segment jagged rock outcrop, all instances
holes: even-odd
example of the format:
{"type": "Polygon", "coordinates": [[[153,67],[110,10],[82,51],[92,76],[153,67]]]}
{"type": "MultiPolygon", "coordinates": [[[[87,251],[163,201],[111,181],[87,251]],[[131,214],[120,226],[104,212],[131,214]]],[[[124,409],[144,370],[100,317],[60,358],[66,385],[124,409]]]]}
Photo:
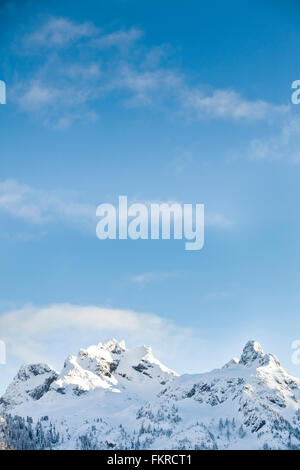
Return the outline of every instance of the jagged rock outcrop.
{"type": "Polygon", "coordinates": [[[0,399],[0,404],[6,411],[16,406],[21,405],[28,401],[39,400],[42,396],[48,392],[53,381],[57,380],[58,374],[50,365],[39,363],[40,364],[22,365],[17,375],[7,389],[4,395],[0,399]]]}
{"type": "Polygon", "coordinates": [[[143,346],[129,351],[123,342],[112,340],[79,351],[78,356],[68,356],[60,375],[44,363],[22,367],[2,398],[0,407],[3,417],[0,427],[4,441],[15,448],[96,449],[225,449],[300,449],[300,381],[286,373],[276,356],[265,353],[259,343],[251,340],[246,344],[239,359],[234,358],[223,367],[204,374],[187,374],[180,376],[160,363],[154,356],[150,348],[143,346]]]}

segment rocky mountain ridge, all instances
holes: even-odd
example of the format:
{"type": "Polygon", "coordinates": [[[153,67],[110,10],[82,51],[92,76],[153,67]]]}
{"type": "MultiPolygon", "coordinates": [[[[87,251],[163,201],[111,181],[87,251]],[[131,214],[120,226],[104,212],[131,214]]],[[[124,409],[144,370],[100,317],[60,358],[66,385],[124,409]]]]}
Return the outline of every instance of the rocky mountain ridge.
{"type": "Polygon", "coordinates": [[[265,353],[259,343],[251,340],[246,344],[239,359],[234,358],[223,367],[204,374],[185,374],[180,376],[157,360],[149,347],[143,346],[128,351],[124,342],[112,340],[79,351],[78,356],[68,356],[60,373],[44,363],[22,366],[0,401],[2,440],[13,448],[64,449],[285,449],[300,449],[300,381],[286,373],[276,356],[265,353]]]}

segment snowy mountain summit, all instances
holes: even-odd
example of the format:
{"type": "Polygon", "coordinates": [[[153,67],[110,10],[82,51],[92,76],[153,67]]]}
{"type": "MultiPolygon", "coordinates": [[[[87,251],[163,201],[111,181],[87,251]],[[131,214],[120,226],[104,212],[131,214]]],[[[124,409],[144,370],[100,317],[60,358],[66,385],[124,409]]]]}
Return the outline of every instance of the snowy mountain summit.
{"type": "Polygon", "coordinates": [[[265,353],[259,343],[251,340],[246,344],[239,359],[234,358],[223,367],[207,373],[178,375],[155,358],[150,347],[143,346],[128,351],[124,343],[114,339],[79,351],[78,356],[68,356],[60,373],[44,363],[23,366],[0,400],[0,427],[2,440],[12,448],[31,449],[257,449],[300,449],[300,381],[285,372],[276,356],[265,353]]]}

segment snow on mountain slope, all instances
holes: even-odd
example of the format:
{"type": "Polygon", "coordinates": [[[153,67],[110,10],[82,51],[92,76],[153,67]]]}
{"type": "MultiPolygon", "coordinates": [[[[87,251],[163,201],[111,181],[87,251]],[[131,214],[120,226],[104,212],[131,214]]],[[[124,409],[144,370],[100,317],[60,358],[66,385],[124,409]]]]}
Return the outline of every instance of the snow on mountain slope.
{"type": "Polygon", "coordinates": [[[113,339],[105,343],[92,346],[87,349],[81,349],[76,357],[71,355],[65,362],[63,370],[56,380],[51,384],[49,393],[45,399],[50,399],[55,400],[57,394],[66,395],[79,396],[95,390],[120,393],[122,392],[131,393],[135,396],[141,395],[146,396],[151,396],[156,392],[160,391],[162,385],[164,385],[174,378],[177,374],[160,363],[153,355],[151,349],[144,346],[131,350],[127,350],[123,341],[119,343],[113,339]]]}
{"type": "MultiPolygon", "coordinates": [[[[245,347],[238,363],[232,361],[230,366],[206,374],[192,375],[183,375],[162,391],[154,408],[147,404],[140,411],[140,417],[146,418],[145,425],[158,422],[157,416],[170,413],[170,406],[166,406],[166,402],[177,408],[178,435],[185,434],[189,447],[202,446],[202,439],[196,438],[195,425],[200,422],[214,437],[210,439],[212,448],[216,447],[227,448],[260,448],[270,446],[274,448],[300,447],[300,380],[290,376],[284,371],[276,357],[270,354],[265,354],[261,347],[258,343],[251,341],[245,347]],[[186,434],[189,427],[194,431],[186,434]]],[[[173,429],[173,440],[176,433],[173,429]]],[[[182,442],[176,438],[176,443],[182,442]]],[[[165,417],[162,422],[166,421],[165,417]]]]}
{"type": "Polygon", "coordinates": [[[18,405],[24,404],[25,402],[39,400],[49,389],[52,382],[58,377],[58,373],[49,365],[40,363],[40,364],[23,365],[20,369],[17,375],[7,389],[5,394],[0,399],[0,406],[4,407],[8,410],[18,405]]]}
{"type": "Polygon", "coordinates": [[[275,356],[265,353],[260,345],[253,340],[247,343],[239,360],[234,358],[222,368],[203,374],[187,374],[179,376],[161,364],[153,355],[151,349],[144,346],[128,351],[123,343],[112,340],[106,343],[80,350],[78,355],[68,357],[60,375],[43,365],[33,367],[38,374],[26,372],[26,381],[22,368],[2,399],[2,411],[6,421],[2,428],[5,441],[16,448],[107,449],[213,449],[300,448],[300,380],[292,377],[286,373],[275,356]],[[45,387],[41,377],[48,374],[51,378],[45,387]],[[39,380],[39,384],[34,383],[33,376],[39,380]]]}

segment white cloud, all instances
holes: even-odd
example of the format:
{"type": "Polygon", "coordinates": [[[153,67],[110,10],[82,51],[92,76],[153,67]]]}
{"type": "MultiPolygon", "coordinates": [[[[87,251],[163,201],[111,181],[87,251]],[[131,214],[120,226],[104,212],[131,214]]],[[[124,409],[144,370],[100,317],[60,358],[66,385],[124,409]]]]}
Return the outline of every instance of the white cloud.
{"type": "Polygon", "coordinates": [[[78,63],[73,63],[67,68],[59,60],[52,60],[39,71],[35,79],[20,84],[15,90],[19,104],[22,110],[30,112],[38,112],[40,117],[42,109],[54,113],[57,109],[66,111],[78,109],[92,99],[93,91],[93,82],[98,81],[101,76],[100,64],[96,62],[82,64],[78,63]],[[50,71],[54,67],[58,76],[58,82],[53,76],[53,84],[49,78],[54,73],[50,71]]]}
{"type": "Polygon", "coordinates": [[[30,111],[38,109],[45,106],[50,106],[54,104],[62,93],[57,89],[47,87],[35,80],[26,87],[19,100],[22,109],[30,111]]]}
{"type": "Polygon", "coordinates": [[[100,64],[96,62],[91,62],[93,63],[88,63],[84,65],[79,63],[75,63],[73,64],[69,67],[62,70],[62,73],[73,78],[78,79],[96,79],[100,77],[101,75],[101,69],[100,64]]]}
{"type": "Polygon", "coordinates": [[[93,41],[93,45],[100,49],[104,49],[112,47],[116,47],[122,49],[127,48],[133,44],[143,36],[143,31],[133,28],[127,31],[123,30],[119,30],[109,34],[104,35],[101,37],[93,41]]]}
{"type": "MultiPolygon", "coordinates": [[[[300,163],[300,119],[296,117],[289,117],[276,132],[262,139],[253,139],[241,156],[243,159],[245,157],[251,160],[261,160],[272,161],[282,159],[291,163],[300,163]]],[[[235,154],[233,158],[239,158],[241,155],[235,154]]]]}
{"type": "Polygon", "coordinates": [[[15,180],[7,180],[0,183],[0,211],[4,212],[15,218],[21,219],[26,222],[41,225],[55,221],[79,225],[87,230],[94,229],[96,223],[95,212],[95,207],[90,204],[75,202],[66,196],[57,197],[56,192],[49,192],[33,188],[27,185],[21,184],[15,180]]]}
{"type": "Polygon", "coordinates": [[[117,78],[114,83],[116,89],[120,88],[131,94],[125,102],[126,104],[137,105],[151,105],[160,106],[164,105],[171,100],[173,107],[184,86],[184,81],[180,74],[170,70],[162,69],[139,70],[138,68],[128,64],[123,64],[121,68],[118,72],[117,78]]]}
{"type": "Polygon", "coordinates": [[[97,118],[97,114],[89,108],[88,104],[92,99],[93,88],[87,82],[89,78],[98,76],[92,65],[87,68],[85,73],[74,65],[70,70],[69,79],[66,84],[63,80],[60,87],[56,82],[54,86],[48,85],[42,78],[38,78],[32,81],[26,82],[16,89],[16,94],[19,105],[22,110],[29,113],[34,113],[44,125],[49,125],[54,129],[67,129],[76,121],[94,122],[97,118]],[[86,86],[78,86],[78,76],[71,75],[77,71],[84,78],[86,86]]]}
{"type": "Polygon", "coordinates": [[[277,105],[261,100],[249,100],[245,98],[235,90],[227,89],[221,89],[211,90],[211,92],[203,91],[200,86],[192,86],[189,84],[188,77],[176,70],[172,70],[166,67],[158,67],[153,69],[153,67],[145,68],[127,63],[124,63],[118,73],[118,78],[114,82],[114,88],[122,88],[132,93],[131,102],[134,104],[150,104],[159,105],[169,112],[185,113],[189,119],[200,119],[204,118],[217,119],[227,119],[257,121],[257,120],[276,121],[279,117],[286,116],[290,110],[290,106],[286,105],[277,105]]]}
{"type": "Polygon", "coordinates": [[[91,37],[99,33],[99,29],[89,22],[80,23],[78,24],[62,17],[58,18],[53,17],[47,21],[38,29],[25,37],[25,42],[26,46],[37,47],[45,47],[49,48],[54,46],[56,47],[60,47],[68,45],[75,41],[85,38],[91,37]]]}
{"type": "Polygon", "coordinates": [[[136,275],[131,278],[131,282],[135,283],[136,284],[142,285],[143,287],[151,282],[159,281],[163,281],[173,277],[179,276],[177,272],[146,272],[148,273],[144,273],[137,275],[136,275]]]}
{"type": "Polygon", "coordinates": [[[147,47],[141,42],[144,32],[136,28],[116,30],[106,34],[91,23],[77,23],[65,18],[51,18],[25,38],[26,56],[40,52],[40,59],[32,69],[30,78],[22,77],[22,81],[15,87],[17,100],[22,111],[32,113],[44,124],[58,130],[67,129],[75,121],[86,121],[89,115],[96,116],[96,111],[92,107],[97,106],[97,102],[109,95],[115,96],[118,104],[129,106],[145,106],[159,108],[162,112],[177,114],[194,120],[205,118],[213,119],[256,120],[274,120],[279,116],[285,115],[289,107],[274,105],[263,100],[250,100],[240,95],[237,91],[228,89],[223,90],[217,89],[206,93],[200,85],[191,85],[188,77],[181,72],[168,66],[167,45],[147,47]],[[72,48],[72,54],[67,50],[65,46],[72,48]],[[48,50],[45,55],[45,46],[48,50]]]}
{"type": "Polygon", "coordinates": [[[110,338],[125,339],[129,348],[144,344],[152,346],[155,354],[168,365],[180,371],[201,367],[201,361],[205,354],[204,343],[199,337],[199,333],[187,328],[178,326],[154,314],[140,313],[134,311],[93,306],[80,306],[66,303],[39,307],[29,305],[17,310],[8,311],[0,316],[0,324],[1,340],[5,341],[7,347],[8,369],[15,374],[20,364],[26,362],[48,362],[58,368],[62,367],[63,361],[67,355],[77,352],[80,347],[84,347],[110,338]]]}
{"type": "MultiPolygon", "coordinates": [[[[224,229],[233,228],[234,224],[232,220],[226,216],[219,213],[216,213],[212,211],[208,211],[205,205],[205,227],[214,227],[224,229]]],[[[147,206],[149,211],[152,204],[167,204],[171,206],[172,204],[183,206],[184,204],[191,203],[189,201],[171,200],[164,201],[160,200],[154,200],[148,201],[150,200],[142,201],[136,200],[133,202],[141,202],[147,206]]],[[[178,214],[175,214],[175,217],[178,216],[178,214]]],[[[197,203],[200,204],[199,200],[197,203]]]]}
{"type": "Polygon", "coordinates": [[[58,130],[64,130],[69,129],[74,122],[78,121],[88,123],[93,123],[97,121],[98,117],[97,113],[93,111],[87,111],[85,112],[80,113],[72,112],[74,113],[69,112],[65,112],[62,116],[58,117],[57,121],[56,122],[52,124],[53,129],[58,130]]]}
{"type": "MultiPolygon", "coordinates": [[[[97,221],[96,214],[96,204],[79,202],[70,193],[55,190],[49,191],[38,189],[11,179],[0,182],[0,211],[14,218],[19,219],[29,224],[34,224],[42,227],[50,225],[56,222],[62,224],[80,228],[90,233],[95,233],[97,221]]],[[[205,226],[210,226],[225,229],[230,228],[234,225],[228,218],[218,213],[209,213],[205,215],[205,226]]],[[[145,283],[156,280],[162,280],[176,274],[168,272],[169,273],[146,273],[144,278],[136,278],[135,282],[145,283]]],[[[165,203],[170,205],[177,204],[182,205],[182,203],[174,200],[162,201],[161,200],[143,201],[132,199],[128,203],[140,202],[150,208],[151,204],[160,204],[165,203]]],[[[20,232],[20,237],[15,237],[9,236],[9,238],[20,241],[33,238],[29,233],[26,237],[25,232],[20,232]]],[[[38,236],[41,237],[44,232],[40,231],[38,236]]]]}
{"type": "Polygon", "coordinates": [[[222,90],[218,89],[213,91],[210,95],[206,95],[202,92],[196,89],[190,89],[185,94],[185,105],[189,110],[193,110],[200,116],[204,114],[213,118],[225,118],[242,119],[257,120],[274,118],[274,114],[284,114],[289,110],[289,106],[279,106],[273,105],[262,100],[255,100],[251,101],[244,98],[234,90],[222,90]]]}
{"type": "Polygon", "coordinates": [[[232,221],[230,220],[226,217],[218,213],[214,213],[216,214],[208,214],[205,218],[205,225],[208,226],[217,227],[226,229],[227,228],[231,228],[233,225],[232,221]]]}

